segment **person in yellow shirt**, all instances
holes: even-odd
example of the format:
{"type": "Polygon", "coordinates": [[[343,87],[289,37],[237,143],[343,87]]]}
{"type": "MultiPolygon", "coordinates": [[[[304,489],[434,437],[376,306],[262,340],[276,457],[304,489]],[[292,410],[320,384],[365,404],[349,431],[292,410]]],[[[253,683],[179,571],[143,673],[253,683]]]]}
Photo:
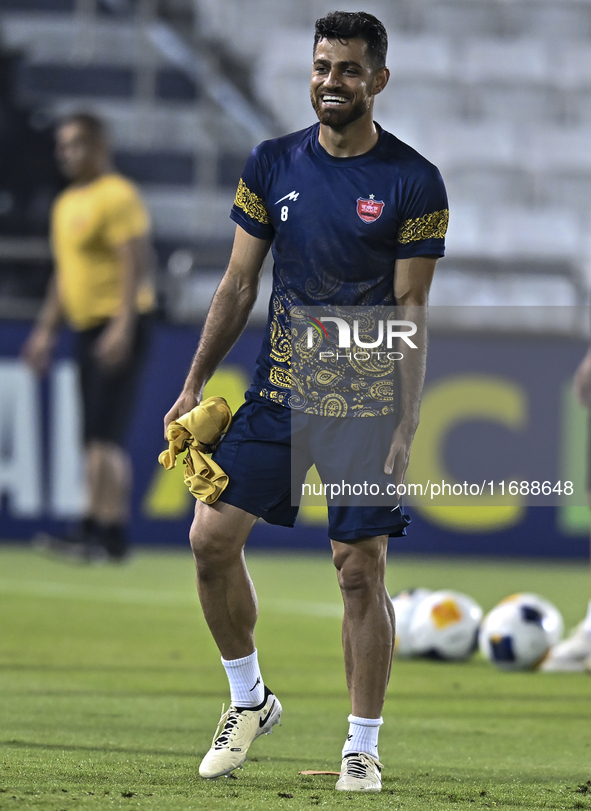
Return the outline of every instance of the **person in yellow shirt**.
{"type": "Polygon", "coordinates": [[[23,349],[23,357],[39,375],[47,370],[61,323],[66,322],[76,334],[76,356],[79,365],[83,407],[88,501],[87,515],[73,535],[65,539],[45,538],[50,549],[84,560],[123,559],[128,549],[126,527],[129,517],[131,467],[124,440],[148,338],[149,314],[154,305],[154,290],[150,277],[151,253],[149,216],[135,186],[113,169],[105,124],[92,114],[80,113],[63,120],[56,129],[56,155],[61,171],[72,182],[57,198],[52,210],[51,239],[55,268],[39,317],[23,349]]]}

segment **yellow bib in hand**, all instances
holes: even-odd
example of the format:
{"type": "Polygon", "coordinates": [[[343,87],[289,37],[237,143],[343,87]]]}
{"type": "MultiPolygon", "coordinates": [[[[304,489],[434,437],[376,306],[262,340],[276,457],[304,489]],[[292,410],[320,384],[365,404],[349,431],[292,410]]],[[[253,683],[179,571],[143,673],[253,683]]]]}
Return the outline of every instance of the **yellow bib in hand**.
{"type": "Polygon", "coordinates": [[[210,397],[177,420],[170,423],[167,429],[167,438],[169,442],[169,448],[161,453],[158,461],[168,470],[175,467],[178,454],[188,451],[184,461],[184,481],[195,498],[207,504],[212,504],[216,501],[227,486],[229,478],[219,466],[204,454],[212,452],[223,434],[228,430],[232,419],[231,411],[225,399],[221,397],[210,397]]]}

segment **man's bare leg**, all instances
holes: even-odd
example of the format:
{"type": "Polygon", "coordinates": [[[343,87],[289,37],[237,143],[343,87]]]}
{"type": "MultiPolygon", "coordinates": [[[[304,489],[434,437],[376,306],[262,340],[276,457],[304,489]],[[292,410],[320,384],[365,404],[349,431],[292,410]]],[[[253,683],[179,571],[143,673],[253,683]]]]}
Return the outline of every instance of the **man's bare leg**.
{"type": "Polygon", "coordinates": [[[206,621],[223,658],[228,660],[246,657],[254,652],[254,630],[258,613],[258,608],[255,590],[246,566],[243,550],[256,517],[231,505],[219,502],[213,505],[207,505],[198,501],[195,508],[195,517],[189,534],[196,565],[198,594],[206,621]]]}
{"type": "Polygon", "coordinates": [[[336,789],[342,791],[380,791],[382,786],[381,771],[378,754],[378,734],[382,720],[381,715],[390,674],[394,644],[395,622],[393,607],[385,586],[387,536],[364,538],[349,544],[332,541],[333,557],[344,602],[344,613],[342,633],[346,675],[353,713],[349,717],[349,731],[342,751],[343,761],[336,789]]]}
{"type": "Polygon", "coordinates": [[[260,672],[254,638],[258,609],[255,590],[246,566],[243,549],[256,517],[230,505],[219,503],[209,506],[197,501],[190,537],[196,564],[198,592],[206,621],[222,656],[222,661],[230,682],[231,706],[220,722],[221,730],[199,767],[199,773],[203,778],[213,779],[230,773],[244,762],[250,745],[260,734],[269,734],[275,724],[280,723],[282,708],[280,702],[265,686],[260,672]]]}
{"type": "Polygon", "coordinates": [[[348,544],[332,540],[333,557],[344,602],[343,635],[343,644],[347,682],[354,716],[378,719],[381,715],[390,674],[394,646],[395,622],[392,604],[385,585],[387,536],[380,536],[361,540],[348,544]]]}
{"type": "Polygon", "coordinates": [[[89,496],[88,516],[102,525],[126,525],[129,519],[130,501],[132,478],[131,465],[128,453],[120,446],[114,443],[100,440],[91,440],[86,447],[86,467],[89,496]]]}
{"type": "Polygon", "coordinates": [[[126,556],[128,545],[126,529],[129,521],[132,478],[132,469],[129,455],[125,449],[113,442],[93,438],[85,445],[85,471],[88,499],[84,520],[66,537],[43,535],[33,543],[44,550],[82,562],[97,562],[107,560],[123,560],[126,556]]]}

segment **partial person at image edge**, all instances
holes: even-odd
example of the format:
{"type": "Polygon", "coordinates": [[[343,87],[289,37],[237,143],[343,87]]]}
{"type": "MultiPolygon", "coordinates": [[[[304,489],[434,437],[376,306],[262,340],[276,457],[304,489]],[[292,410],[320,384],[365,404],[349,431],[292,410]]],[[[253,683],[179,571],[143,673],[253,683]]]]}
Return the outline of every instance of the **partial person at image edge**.
{"type": "MultiPolygon", "coordinates": [[[[552,648],[540,667],[542,672],[579,672],[586,671],[591,672],[591,599],[589,599],[586,616],[572,631],[569,637],[559,642],[552,648]]],[[[589,502],[591,506],[591,450],[589,446],[591,442],[591,398],[591,347],[576,370],[573,381],[574,394],[579,403],[588,409],[587,488],[589,502]]],[[[589,572],[591,577],[591,533],[590,544],[589,572]]],[[[589,595],[591,598],[591,582],[589,595]]]]}

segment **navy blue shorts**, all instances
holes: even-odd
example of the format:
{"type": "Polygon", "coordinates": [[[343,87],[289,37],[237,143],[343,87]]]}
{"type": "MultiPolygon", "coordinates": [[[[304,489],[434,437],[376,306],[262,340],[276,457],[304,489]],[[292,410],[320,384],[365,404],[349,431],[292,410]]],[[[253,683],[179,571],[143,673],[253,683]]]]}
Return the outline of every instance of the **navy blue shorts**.
{"type": "MultiPolygon", "coordinates": [[[[379,417],[361,419],[331,418],[294,413],[286,407],[255,397],[248,399],[236,412],[231,427],[212,457],[229,476],[229,483],[219,500],[262,518],[270,524],[293,527],[298,513],[296,493],[300,493],[307,471],[315,464],[323,483],[334,481],[336,475],[341,479],[359,481],[369,475],[369,481],[378,481],[388,451],[392,432],[392,423],[379,417]],[[362,455],[351,450],[352,422],[365,424],[363,428],[371,429],[362,455]],[[364,460],[372,461],[369,469],[364,460]]],[[[347,542],[382,535],[397,537],[405,535],[409,517],[403,514],[393,495],[388,504],[372,505],[353,506],[347,505],[328,506],[328,534],[332,540],[347,542]]]]}

